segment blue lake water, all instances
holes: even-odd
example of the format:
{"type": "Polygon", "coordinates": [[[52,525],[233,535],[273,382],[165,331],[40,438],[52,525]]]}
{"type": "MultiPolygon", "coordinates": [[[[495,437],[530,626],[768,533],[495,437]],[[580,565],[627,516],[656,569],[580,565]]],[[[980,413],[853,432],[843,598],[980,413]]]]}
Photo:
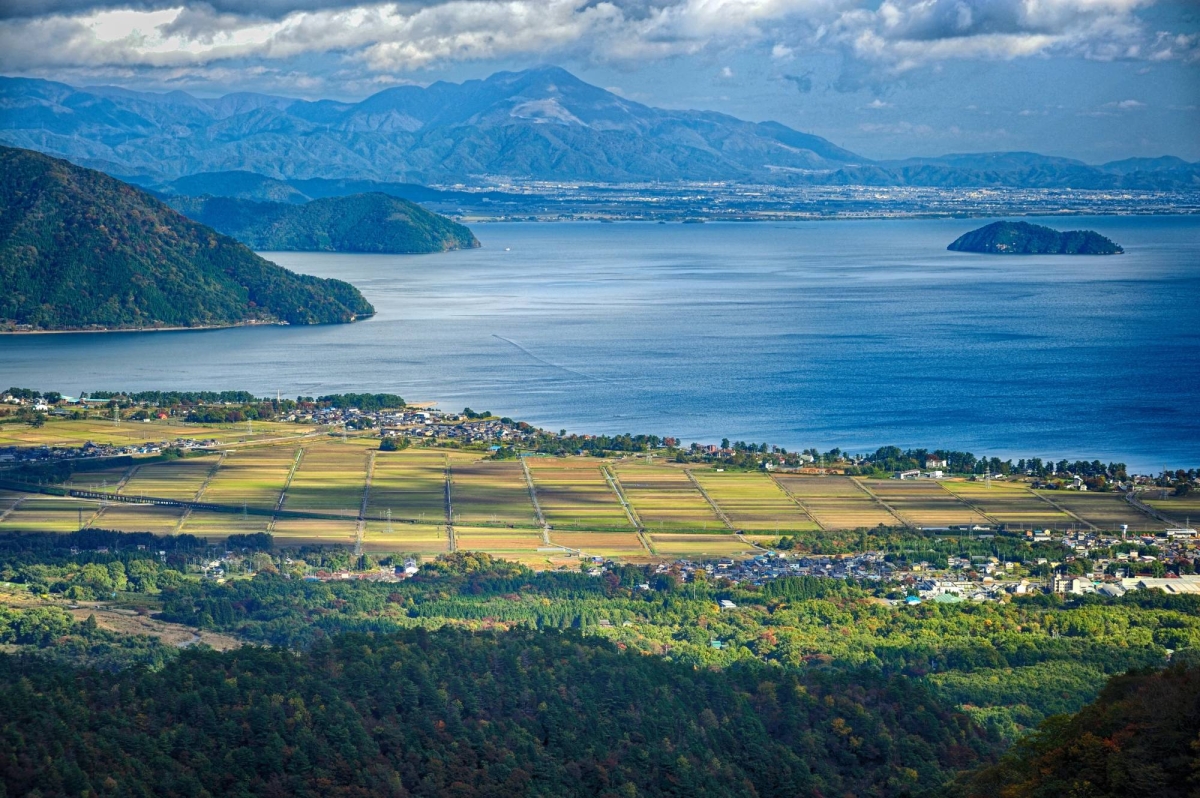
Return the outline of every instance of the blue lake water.
{"type": "Polygon", "coordinates": [[[1200,466],[1200,217],[1098,217],[1049,220],[1057,228],[1093,228],[1126,246],[1119,257],[984,256],[947,252],[945,245],[983,220],[860,221],[691,225],[530,223],[476,225],[481,250],[424,256],[268,253],[266,257],[297,271],[345,279],[357,285],[378,310],[376,318],[352,325],[167,333],[0,337],[0,382],[67,392],[102,389],[240,389],[291,396],[355,390],[390,391],[450,408],[488,409],[549,428],[586,432],[652,432],[694,440],[744,439],[796,448],[838,446],[858,453],[886,444],[966,449],[980,455],[1120,459],[1141,470],[1200,466]]]}

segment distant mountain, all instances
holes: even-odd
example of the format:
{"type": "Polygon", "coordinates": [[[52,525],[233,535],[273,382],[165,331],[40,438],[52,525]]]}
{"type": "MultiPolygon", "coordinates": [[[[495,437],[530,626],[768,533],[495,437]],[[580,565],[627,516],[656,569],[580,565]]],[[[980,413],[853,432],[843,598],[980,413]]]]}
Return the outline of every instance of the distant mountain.
{"type": "Polygon", "coordinates": [[[1010,222],[1003,221],[990,224],[965,234],[950,244],[947,250],[989,254],[1043,254],[1102,255],[1123,254],[1123,249],[1113,241],[1093,231],[1070,231],[1060,232],[1047,227],[1023,222],[1010,222]]]}
{"type": "MultiPolygon", "coordinates": [[[[58,82],[0,77],[0,141],[67,158],[141,184],[162,184],[202,173],[224,173],[225,190],[210,190],[200,183],[174,187],[173,194],[216,195],[228,190],[228,172],[241,171],[285,182],[308,199],[320,196],[298,186],[297,181],[376,181],[397,185],[479,183],[497,178],[613,182],[721,181],[822,185],[1182,190],[1200,188],[1200,165],[1173,158],[1135,159],[1097,166],[1033,153],[954,154],[874,163],[824,139],[774,122],[754,123],[707,111],[657,110],[579,80],[556,66],[502,73],[458,84],[391,87],[360,102],[308,101],[245,93],[204,100],[178,91],[162,95],[110,87],[75,88],[58,82]]],[[[259,201],[303,202],[287,187],[272,196],[247,186],[235,196],[259,201]]],[[[340,195],[375,189],[335,190],[340,195]]]]}
{"type": "Polygon", "coordinates": [[[295,274],[267,261],[234,240],[187,219],[143,191],[101,173],[30,151],[0,147],[0,286],[0,322],[49,329],[188,327],[283,321],[293,324],[348,322],[375,312],[357,289],[344,282],[295,274]]]}
{"type": "Polygon", "coordinates": [[[864,160],[822,139],[773,123],[756,124],[712,112],[658,110],[585,83],[562,69],[545,67],[456,84],[437,82],[426,88],[407,86],[388,89],[357,103],[312,102],[257,95],[239,95],[204,101],[179,92],[160,95],[106,88],[81,89],[43,80],[0,78],[0,140],[70,158],[115,174],[175,178],[196,173],[244,170],[276,178],[338,178],[416,182],[454,182],[490,174],[553,180],[621,181],[766,179],[776,170],[823,170],[864,160]]]}
{"type": "Polygon", "coordinates": [[[315,200],[299,205],[282,202],[257,202],[226,197],[169,197],[166,202],[184,215],[236,239],[256,250],[285,251],[327,251],[373,253],[427,253],[478,247],[479,242],[467,227],[425,210],[411,202],[381,193],[370,193],[315,200]]]}

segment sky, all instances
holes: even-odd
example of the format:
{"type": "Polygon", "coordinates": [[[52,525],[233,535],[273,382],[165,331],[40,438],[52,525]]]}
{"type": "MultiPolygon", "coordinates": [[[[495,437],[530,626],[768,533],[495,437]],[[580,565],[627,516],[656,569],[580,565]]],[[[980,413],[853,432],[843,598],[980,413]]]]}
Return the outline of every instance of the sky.
{"type": "Polygon", "coordinates": [[[558,64],[591,83],[651,106],[717,110],[754,121],[773,119],[870,157],[882,159],[961,152],[1027,150],[1097,162],[1135,156],[1173,155],[1200,161],[1200,0],[421,0],[384,4],[365,0],[0,0],[0,74],[54,79],[78,86],[108,84],[153,91],[184,90],[202,97],[248,90],[308,98],[359,99],[394,85],[466,80],[542,64],[558,64]]]}

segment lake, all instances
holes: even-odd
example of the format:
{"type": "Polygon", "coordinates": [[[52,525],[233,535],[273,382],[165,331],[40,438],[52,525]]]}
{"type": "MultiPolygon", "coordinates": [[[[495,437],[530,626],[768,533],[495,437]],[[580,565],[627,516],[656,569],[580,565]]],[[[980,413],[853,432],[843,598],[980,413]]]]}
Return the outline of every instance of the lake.
{"type": "Polygon", "coordinates": [[[730,439],[861,452],[888,444],[969,450],[977,455],[1062,457],[1125,461],[1138,470],[1200,466],[1200,217],[1079,217],[1040,221],[1063,229],[1092,228],[1124,245],[1127,254],[1113,257],[989,256],[948,252],[945,245],[986,220],[883,220],[685,225],[556,223],[476,224],[481,250],[422,256],[265,253],[268,258],[296,271],[346,280],[358,286],[379,311],[375,318],[349,326],[251,328],[189,332],[51,335],[0,337],[0,382],[68,393],[106,389],[244,389],[267,395],[314,395],[347,391],[387,391],[452,409],[490,410],[548,428],[594,433],[649,432],[708,442],[730,439]]]}

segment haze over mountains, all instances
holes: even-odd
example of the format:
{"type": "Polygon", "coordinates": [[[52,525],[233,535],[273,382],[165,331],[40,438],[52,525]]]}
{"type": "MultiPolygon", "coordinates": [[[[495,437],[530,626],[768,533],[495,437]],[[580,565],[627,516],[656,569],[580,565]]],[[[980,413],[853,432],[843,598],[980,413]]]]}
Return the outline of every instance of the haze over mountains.
{"type": "Polygon", "coordinates": [[[665,110],[648,107],[586,83],[557,67],[541,67],[520,72],[500,72],[484,80],[390,88],[357,103],[301,100],[258,94],[235,94],[204,100],[182,92],[151,94],[109,87],[78,88],[36,79],[0,78],[0,142],[53,154],[120,177],[154,185],[201,173],[241,170],[288,180],[339,179],[442,184],[505,178],[605,182],[709,180],[830,185],[998,186],[1097,189],[1179,189],[1200,187],[1200,166],[1176,158],[1130,159],[1093,167],[1077,160],[1024,153],[992,153],[874,162],[820,138],[773,122],[752,123],[714,112],[665,110]]]}

